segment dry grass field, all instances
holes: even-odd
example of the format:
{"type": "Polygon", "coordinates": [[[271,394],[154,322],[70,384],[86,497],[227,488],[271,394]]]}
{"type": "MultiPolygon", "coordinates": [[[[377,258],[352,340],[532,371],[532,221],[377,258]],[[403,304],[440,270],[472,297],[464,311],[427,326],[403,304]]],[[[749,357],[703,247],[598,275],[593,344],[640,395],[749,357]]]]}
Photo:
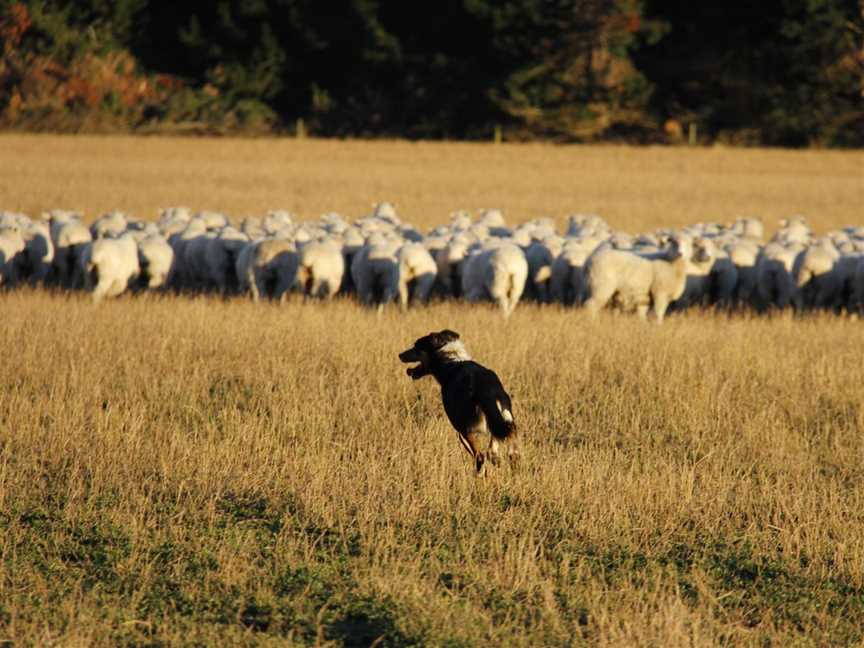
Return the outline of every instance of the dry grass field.
{"type": "Polygon", "coordinates": [[[157,208],[174,205],[222,211],[236,217],[284,207],[307,219],[335,210],[350,218],[362,215],[374,201],[393,200],[405,220],[424,227],[443,223],[455,208],[501,207],[511,222],[541,216],[563,218],[570,212],[597,212],[615,227],[631,231],[711,220],[728,221],[742,215],[759,215],[772,230],[779,218],[805,213],[817,229],[864,223],[864,152],[657,148],[390,142],[200,139],[2,135],[0,139],[0,209],[25,211],[34,216],[49,208],[81,209],[91,218],[111,209],[123,209],[143,218],[155,218],[157,208]]]}
{"type": "MultiPolygon", "coordinates": [[[[661,328],[611,313],[592,320],[579,311],[522,304],[508,322],[493,307],[448,304],[378,317],[349,300],[279,306],[212,297],[141,295],[93,305],[86,295],[22,289],[0,295],[0,645],[680,646],[859,645],[864,641],[864,331],[861,322],[830,315],[770,318],[693,312],[670,317],[661,328]],[[478,481],[443,412],[434,380],[409,381],[396,355],[421,334],[447,326],[460,332],[477,360],[496,369],[511,393],[525,444],[525,463],[517,472],[503,466],[478,481]]],[[[37,212],[52,207],[82,208],[91,216],[115,206],[151,218],[159,206],[179,204],[243,214],[283,206],[310,217],[330,208],[354,217],[374,199],[394,199],[410,222],[439,223],[456,207],[501,206],[513,219],[596,210],[620,228],[638,229],[756,213],[771,219],[802,211],[821,229],[862,221],[864,155],[857,153],[646,149],[438,144],[28,137],[2,136],[0,145],[0,208],[37,212]]]]}

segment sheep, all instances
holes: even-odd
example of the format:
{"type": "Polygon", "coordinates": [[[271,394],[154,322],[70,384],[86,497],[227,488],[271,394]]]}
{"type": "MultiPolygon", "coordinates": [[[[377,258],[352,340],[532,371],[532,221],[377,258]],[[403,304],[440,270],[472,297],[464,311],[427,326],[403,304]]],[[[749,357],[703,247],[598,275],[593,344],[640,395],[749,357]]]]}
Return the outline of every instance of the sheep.
{"type": "Polygon", "coordinates": [[[228,227],[230,223],[226,215],[218,212],[203,211],[196,214],[195,218],[202,220],[208,230],[220,230],[228,227]]]}
{"type": "Polygon", "coordinates": [[[858,257],[852,277],[852,287],[851,306],[850,311],[864,315],[864,256],[858,257]]]}
{"type": "Polygon", "coordinates": [[[458,210],[450,213],[450,221],[449,230],[453,232],[466,231],[470,229],[473,223],[471,215],[467,210],[458,210]]]}
{"type": "Polygon", "coordinates": [[[293,224],[294,220],[294,216],[289,212],[285,210],[272,210],[267,213],[262,224],[263,228],[268,235],[274,235],[280,230],[293,224]]]}
{"type": "Polygon", "coordinates": [[[502,238],[508,238],[512,234],[511,230],[507,227],[503,212],[499,209],[494,208],[490,209],[482,209],[475,225],[482,226],[486,231],[487,235],[502,238]]]}
{"type": "Polygon", "coordinates": [[[254,216],[248,216],[242,221],[240,230],[250,239],[256,239],[263,238],[268,234],[264,228],[262,219],[254,216]]]}
{"type": "Polygon", "coordinates": [[[210,284],[214,286],[223,294],[236,292],[238,288],[237,276],[235,268],[238,255],[249,240],[247,235],[231,227],[223,229],[216,237],[206,239],[206,248],[204,253],[207,269],[207,278],[210,284]]]}
{"type": "Polygon", "coordinates": [[[736,306],[748,305],[753,303],[757,293],[757,275],[756,266],[761,250],[759,245],[749,240],[739,240],[728,243],[724,248],[728,258],[735,267],[737,274],[737,280],[731,303],[736,306]]]}
{"type": "Polygon", "coordinates": [[[590,296],[586,303],[589,312],[594,316],[613,299],[626,308],[634,308],[641,319],[645,320],[651,307],[658,324],[662,323],[669,304],[681,297],[685,289],[688,265],[693,253],[691,241],[686,237],[676,236],[671,239],[667,253],[651,257],[644,257],[632,252],[602,246],[588,259],[587,270],[590,296]]]}
{"type": "Polygon", "coordinates": [[[138,241],[138,255],[141,281],[144,286],[150,289],[164,288],[168,286],[172,278],[174,267],[174,250],[163,236],[157,234],[146,237],[138,241]]]}
{"type": "Polygon", "coordinates": [[[714,247],[714,261],[711,268],[708,298],[709,302],[725,308],[734,307],[736,300],[736,293],[739,282],[739,272],[737,267],[723,247],[714,247]]]}
{"type": "Polygon", "coordinates": [[[756,264],[757,308],[762,311],[772,307],[783,310],[792,304],[796,296],[796,290],[795,281],[792,273],[797,256],[805,249],[805,245],[797,243],[785,244],[778,242],[771,242],[762,249],[756,264]]]}
{"type": "Polygon", "coordinates": [[[182,256],[177,257],[182,260],[183,279],[187,288],[198,290],[207,288],[210,283],[210,269],[207,257],[208,248],[212,240],[219,236],[216,232],[208,230],[184,241],[182,256]]]}
{"type": "Polygon", "coordinates": [[[58,213],[52,213],[50,224],[50,229],[54,251],[52,270],[54,276],[61,285],[68,288],[74,286],[82,248],[92,242],[92,236],[88,228],[81,221],[74,217],[67,218],[68,214],[58,213]]]}
{"type": "Polygon", "coordinates": [[[365,305],[377,305],[380,313],[384,305],[394,300],[399,292],[399,265],[396,255],[400,245],[399,240],[384,240],[368,244],[359,252],[355,255],[350,270],[354,284],[361,302],[365,305]]]}
{"type": "Polygon", "coordinates": [[[308,242],[300,248],[296,278],[296,283],[306,298],[313,297],[331,299],[340,289],[345,269],[345,261],[339,245],[331,240],[308,242]]]}
{"type": "Polygon", "coordinates": [[[85,246],[79,261],[84,288],[92,293],[93,303],[99,303],[103,298],[119,296],[130,287],[140,273],[138,257],[138,247],[134,238],[130,236],[122,236],[118,238],[104,238],[95,240],[85,246]]]}
{"type": "Polygon", "coordinates": [[[834,271],[836,263],[840,256],[830,239],[822,239],[808,247],[796,257],[792,271],[796,288],[794,299],[796,310],[829,308],[834,305],[836,299],[842,291],[842,285],[838,285],[838,276],[834,271]]]}
{"type": "Polygon", "coordinates": [[[741,217],[736,220],[729,229],[736,236],[745,240],[757,243],[763,239],[764,235],[764,225],[761,218],[753,217],[741,217]]]}
{"type": "Polygon", "coordinates": [[[0,227],[0,285],[7,286],[15,286],[23,277],[24,271],[26,243],[17,225],[0,227]]]}
{"type": "Polygon", "coordinates": [[[397,254],[398,264],[398,288],[400,305],[403,312],[408,306],[409,300],[415,303],[427,303],[435,283],[437,275],[437,264],[428,250],[422,245],[418,243],[408,243],[400,248],[397,254]]]}
{"type": "Polygon", "coordinates": [[[472,244],[471,240],[464,236],[456,236],[448,244],[434,255],[437,267],[437,279],[441,293],[449,297],[458,298],[462,296],[462,288],[463,266],[472,244]]]}
{"type": "Polygon", "coordinates": [[[20,231],[26,228],[33,223],[27,214],[6,211],[0,211],[0,228],[18,228],[20,231]]]}
{"type": "Polygon", "coordinates": [[[158,228],[160,233],[169,241],[173,235],[178,234],[184,230],[192,219],[192,214],[191,209],[184,207],[161,208],[158,223],[158,228]]]}
{"type": "Polygon", "coordinates": [[[844,307],[849,314],[857,312],[857,301],[856,274],[860,263],[864,255],[856,251],[855,253],[841,256],[836,262],[834,267],[833,272],[836,277],[837,293],[835,297],[834,310],[838,312],[844,307]]]}
{"type": "Polygon", "coordinates": [[[594,214],[575,214],[568,216],[566,234],[567,238],[601,237],[605,238],[611,233],[611,229],[606,221],[598,215],[594,214]]]}
{"type": "MultiPolygon", "coordinates": [[[[207,229],[206,224],[202,219],[194,218],[186,224],[183,230],[174,233],[166,237],[169,243],[174,251],[175,267],[174,273],[176,282],[181,286],[185,285],[189,281],[190,277],[194,272],[187,269],[186,262],[186,248],[189,243],[194,240],[207,235],[207,229]]],[[[199,272],[204,273],[203,268],[199,272]]]]}
{"type": "Polygon", "coordinates": [[[126,214],[116,210],[107,213],[97,219],[91,224],[90,229],[91,235],[94,240],[107,237],[117,237],[124,233],[127,229],[128,224],[126,214]]]}
{"type": "Polygon", "coordinates": [[[799,244],[804,245],[809,243],[811,238],[811,231],[805,217],[801,216],[796,216],[780,220],[781,229],[773,236],[771,242],[775,243],[790,244],[799,244]]]}
{"type": "Polygon", "coordinates": [[[462,291],[468,301],[476,301],[490,299],[499,305],[506,319],[510,317],[524,292],[529,270],[528,264],[524,254],[519,247],[511,243],[502,242],[486,248],[480,248],[472,253],[466,260],[462,277],[462,291]]]}
{"type": "Polygon", "coordinates": [[[526,293],[540,303],[549,303],[552,297],[551,286],[552,265],[561,252],[564,241],[559,237],[553,236],[541,241],[533,241],[525,251],[525,255],[529,269],[528,279],[526,285],[526,293]]]}
{"type": "Polygon", "coordinates": [[[54,255],[54,248],[48,224],[44,222],[32,222],[21,231],[24,239],[26,248],[24,253],[26,270],[31,283],[43,282],[48,278],[51,271],[54,255]]]}
{"type": "Polygon", "coordinates": [[[395,206],[393,203],[384,201],[373,205],[373,218],[385,221],[397,226],[400,224],[400,220],[397,214],[395,206]]]}
{"type": "Polygon", "coordinates": [[[601,243],[599,239],[589,238],[585,239],[572,239],[565,244],[561,252],[552,264],[550,282],[550,292],[553,299],[569,306],[575,305],[579,306],[583,305],[588,296],[588,288],[585,268],[588,258],[601,243]]]}
{"type": "Polygon", "coordinates": [[[711,275],[716,257],[716,250],[710,239],[702,236],[698,236],[692,239],[692,255],[687,264],[687,276],[683,293],[676,301],[676,306],[688,307],[698,305],[704,305],[711,297],[711,275]]]}
{"type": "Polygon", "coordinates": [[[261,296],[284,303],[296,277],[298,265],[298,257],[294,243],[289,240],[273,238],[248,243],[241,251],[236,260],[236,271],[240,288],[249,290],[254,302],[259,303],[261,296]]]}

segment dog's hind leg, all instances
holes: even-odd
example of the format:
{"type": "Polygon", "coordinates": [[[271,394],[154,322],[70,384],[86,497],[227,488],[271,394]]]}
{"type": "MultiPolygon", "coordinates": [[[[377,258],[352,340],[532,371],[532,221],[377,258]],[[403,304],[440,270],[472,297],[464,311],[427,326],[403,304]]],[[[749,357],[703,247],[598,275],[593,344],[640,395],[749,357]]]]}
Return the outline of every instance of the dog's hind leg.
{"type": "Polygon", "coordinates": [[[492,435],[490,435],[490,441],[489,448],[487,452],[488,459],[493,465],[497,466],[499,463],[499,450],[501,443],[492,435]]]}
{"type": "Polygon", "coordinates": [[[521,453],[520,455],[521,442],[520,438],[516,432],[514,431],[507,439],[505,443],[507,450],[508,459],[513,469],[518,468],[520,463],[521,453]]]}
{"type": "Polygon", "coordinates": [[[471,431],[464,435],[460,435],[460,438],[464,439],[465,443],[473,457],[475,462],[475,468],[476,476],[481,477],[485,472],[485,455],[480,449],[481,433],[477,431],[471,431]]]}
{"type": "Polygon", "coordinates": [[[479,476],[484,472],[485,456],[479,449],[479,433],[475,432],[469,432],[465,434],[458,432],[458,437],[460,442],[465,449],[471,456],[475,464],[476,475],[479,476]]]}

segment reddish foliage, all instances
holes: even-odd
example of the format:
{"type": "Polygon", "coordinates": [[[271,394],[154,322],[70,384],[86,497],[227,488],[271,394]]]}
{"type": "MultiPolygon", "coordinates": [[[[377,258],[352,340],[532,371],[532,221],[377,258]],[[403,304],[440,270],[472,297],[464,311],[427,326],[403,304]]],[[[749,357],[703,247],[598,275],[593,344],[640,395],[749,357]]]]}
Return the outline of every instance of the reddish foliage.
{"type": "Polygon", "coordinates": [[[0,17],[0,38],[4,43],[4,53],[10,51],[18,45],[31,24],[30,16],[26,6],[21,3],[15,3],[10,6],[4,16],[0,17]]]}

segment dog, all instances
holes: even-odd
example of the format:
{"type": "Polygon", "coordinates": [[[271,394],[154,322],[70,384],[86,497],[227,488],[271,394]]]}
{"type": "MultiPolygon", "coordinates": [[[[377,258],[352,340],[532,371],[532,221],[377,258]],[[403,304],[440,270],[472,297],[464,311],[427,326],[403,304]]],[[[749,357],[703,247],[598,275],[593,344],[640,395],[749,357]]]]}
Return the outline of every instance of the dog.
{"type": "Polygon", "coordinates": [[[511,400],[497,375],[491,370],[473,361],[461,341],[458,333],[450,330],[442,330],[419,338],[410,349],[398,354],[402,363],[420,363],[407,369],[407,375],[415,380],[431,374],[441,386],[443,405],[448,418],[458,433],[460,442],[473,458],[477,476],[483,475],[487,457],[492,464],[498,464],[499,445],[505,445],[511,465],[518,466],[519,454],[517,429],[512,410],[511,400]],[[485,453],[481,448],[482,440],[489,435],[488,449],[485,453]]]}

